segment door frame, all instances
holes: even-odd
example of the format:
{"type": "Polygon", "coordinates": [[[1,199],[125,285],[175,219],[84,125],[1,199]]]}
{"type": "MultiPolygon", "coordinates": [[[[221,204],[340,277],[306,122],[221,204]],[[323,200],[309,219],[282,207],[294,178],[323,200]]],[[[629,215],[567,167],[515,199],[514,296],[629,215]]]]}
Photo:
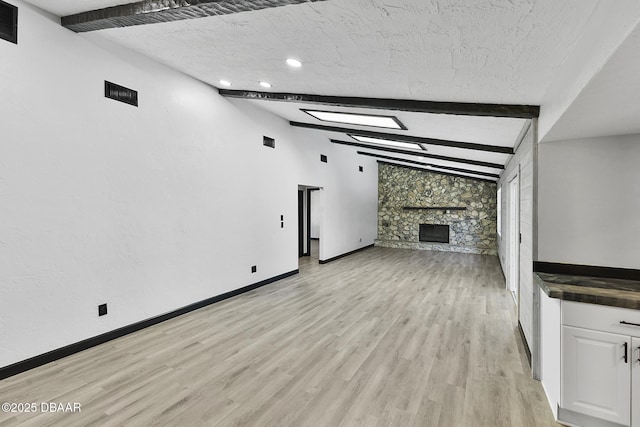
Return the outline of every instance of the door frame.
{"type": "Polygon", "coordinates": [[[512,293],[515,302],[518,308],[518,317],[520,313],[520,245],[521,241],[520,224],[520,175],[519,171],[508,181],[508,194],[507,198],[508,208],[508,262],[507,289],[512,293]]]}

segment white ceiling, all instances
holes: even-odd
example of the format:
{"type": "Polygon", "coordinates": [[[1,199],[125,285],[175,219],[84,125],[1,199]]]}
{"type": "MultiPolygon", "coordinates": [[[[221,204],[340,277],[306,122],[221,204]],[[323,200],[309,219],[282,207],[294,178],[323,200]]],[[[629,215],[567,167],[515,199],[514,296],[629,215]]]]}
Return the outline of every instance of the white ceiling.
{"type": "Polygon", "coordinates": [[[549,141],[615,135],[640,133],[640,26],[638,26],[616,51],[602,69],[590,82],[546,135],[544,141],[549,141]]]}
{"type": "MultiPolygon", "coordinates": [[[[437,101],[542,105],[554,79],[588,28],[591,19],[607,7],[602,0],[329,0],[233,14],[104,30],[81,34],[85,38],[112,41],[217,87],[221,78],[233,83],[232,89],[310,94],[437,101]],[[290,69],[284,62],[290,56],[305,63],[301,69],[290,69]],[[274,86],[267,90],[257,85],[262,79],[274,86]]],[[[624,44],[602,71],[587,87],[546,138],[557,139],[597,132],[640,132],[638,99],[640,62],[640,38],[637,34],[624,44]],[[619,81],[632,82],[629,86],[619,85],[619,81]],[[629,68],[629,57],[635,58],[629,68]]],[[[443,115],[374,110],[374,114],[396,114],[409,129],[404,134],[424,137],[513,147],[525,120],[443,115]]],[[[61,16],[127,3],[132,0],[27,0],[35,5],[61,16]]],[[[298,110],[303,106],[327,110],[321,106],[269,101],[236,100],[232,102],[251,102],[287,120],[312,123],[313,119],[298,110]]],[[[509,155],[429,145],[429,153],[506,164],[509,155]]],[[[328,138],[349,139],[343,134],[308,129],[306,132],[323,132],[328,138]]],[[[333,111],[372,112],[366,109],[330,107],[333,111]]],[[[451,166],[473,169],[471,165],[441,162],[451,166]]],[[[475,170],[497,173],[478,166],[475,170]]]]}
{"type": "Polygon", "coordinates": [[[131,3],[135,2],[135,0],[26,0],[30,3],[58,16],[65,16],[87,11],[105,8],[113,6],[131,3]]]}
{"type": "MultiPolygon", "coordinates": [[[[290,121],[335,127],[374,131],[387,134],[397,134],[480,144],[508,147],[513,147],[528,119],[464,116],[397,111],[360,108],[352,108],[289,102],[278,102],[262,100],[235,100],[231,102],[249,102],[290,121]],[[370,128],[363,126],[345,125],[317,120],[302,111],[301,108],[310,109],[378,115],[394,115],[409,129],[401,130],[370,128]]],[[[424,154],[429,154],[495,163],[504,165],[511,156],[507,154],[435,145],[426,145],[427,150],[424,154]]],[[[429,163],[499,174],[500,169],[427,158],[423,159],[418,156],[409,156],[405,155],[401,157],[429,163]]],[[[320,132],[328,139],[334,139],[356,143],[358,142],[341,132],[311,130],[314,132],[320,132]]],[[[369,149],[354,147],[354,150],[374,152],[388,156],[400,157],[397,153],[382,152],[373,148],[369,149]]]]}
{"type": "MultiPolygon", "coordinates": [[[[597,0],[517,0],[507,1],[470,0],[329,0],[220,16],[97,31],[87,36],[107,38],[156,59],[212,85],[219,86],[219,79],[229,80],[235,89],[260,90],[257,82],[264,79],[273,85],[273,91],[334,95],[450,101],[531,104],[539,105],[548,86],[596,5],[597,0]],[[290,56],[303,60],[304,66],[299,70],[290,70],[283,61],[290,56]]],[[[46,8],[50,0],[31,0],[46,8]]]]}
{"type": "MultiPolygon", "coordinates": [[[[398,118],[408,129],[405,131],[389,129],[374,129],[383,132],[415,136],[427,138],[441,139],[507,147],[512,147],[527,119],[449,115],[445,114],[434,114],[400,111],[395,111],[366,108],[356,108],[331,106],[330,111],[377,115],[392,115],[398,118]]],[[[313,120],[308,114],[304,113],[301,109],[322,110],[328,110],[327,106],[289,102],[276,102],[261,100],[248,100],[253,104],[265,109],[290,121],[314,123],[342,127],[349,127],[366,130],[367,126],[351,126],[313,120]]]]}

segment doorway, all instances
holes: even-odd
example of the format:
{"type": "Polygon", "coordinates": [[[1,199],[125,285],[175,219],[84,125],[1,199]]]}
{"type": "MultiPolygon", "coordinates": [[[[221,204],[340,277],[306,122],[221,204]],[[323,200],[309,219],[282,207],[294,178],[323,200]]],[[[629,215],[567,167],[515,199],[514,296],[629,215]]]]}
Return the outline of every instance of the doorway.
{"type": "Polygon", "coordinates": [[[315,259],[319,259],[320,246],[321,212],[322,206],[320,193],[320,187],[316,187],[300,185],[298,187],[298,237],[299,257],[310,257],[315,259]]]}
{"type": "Polygon", "coordinates": [[[511,293],[517,306],[519,307],[519,292],[520,248],[521,239],[520,228],[520,191],[519,172],[508,182],[508,268],[507,287],[511,293]]]}

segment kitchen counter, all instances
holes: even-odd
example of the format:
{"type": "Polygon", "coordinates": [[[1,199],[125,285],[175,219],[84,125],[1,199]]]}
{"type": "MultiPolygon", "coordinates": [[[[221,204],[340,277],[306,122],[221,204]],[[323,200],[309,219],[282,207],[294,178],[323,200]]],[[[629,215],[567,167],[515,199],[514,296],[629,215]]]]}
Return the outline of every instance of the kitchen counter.
{"type": "Polygon", "coordinates": [[[640,281],[592,277],[542,273],[534,273],[534,279],[548,297],[564,300],[634,309],[640,309],[640,281]]]}

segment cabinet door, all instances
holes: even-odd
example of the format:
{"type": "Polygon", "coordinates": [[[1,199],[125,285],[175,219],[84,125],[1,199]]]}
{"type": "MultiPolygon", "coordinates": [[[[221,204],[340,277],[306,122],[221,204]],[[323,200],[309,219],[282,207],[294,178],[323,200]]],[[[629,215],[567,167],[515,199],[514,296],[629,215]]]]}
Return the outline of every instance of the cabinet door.
{"type": "Polygon", "coordinates": [[[632,427],[640,427],[640,338],[633,337],[632,340],[632,347],[630,363],[632,364],[632,380],[631,403],[631,415],[632,427]]]}
{"type": "Polygon", "coordinates": [[[631,372],[630,347],[631,337],[566,326],[562,326],[562,373],[561,406],[566,409],[624,425],[630,425],[631,372]]]}

